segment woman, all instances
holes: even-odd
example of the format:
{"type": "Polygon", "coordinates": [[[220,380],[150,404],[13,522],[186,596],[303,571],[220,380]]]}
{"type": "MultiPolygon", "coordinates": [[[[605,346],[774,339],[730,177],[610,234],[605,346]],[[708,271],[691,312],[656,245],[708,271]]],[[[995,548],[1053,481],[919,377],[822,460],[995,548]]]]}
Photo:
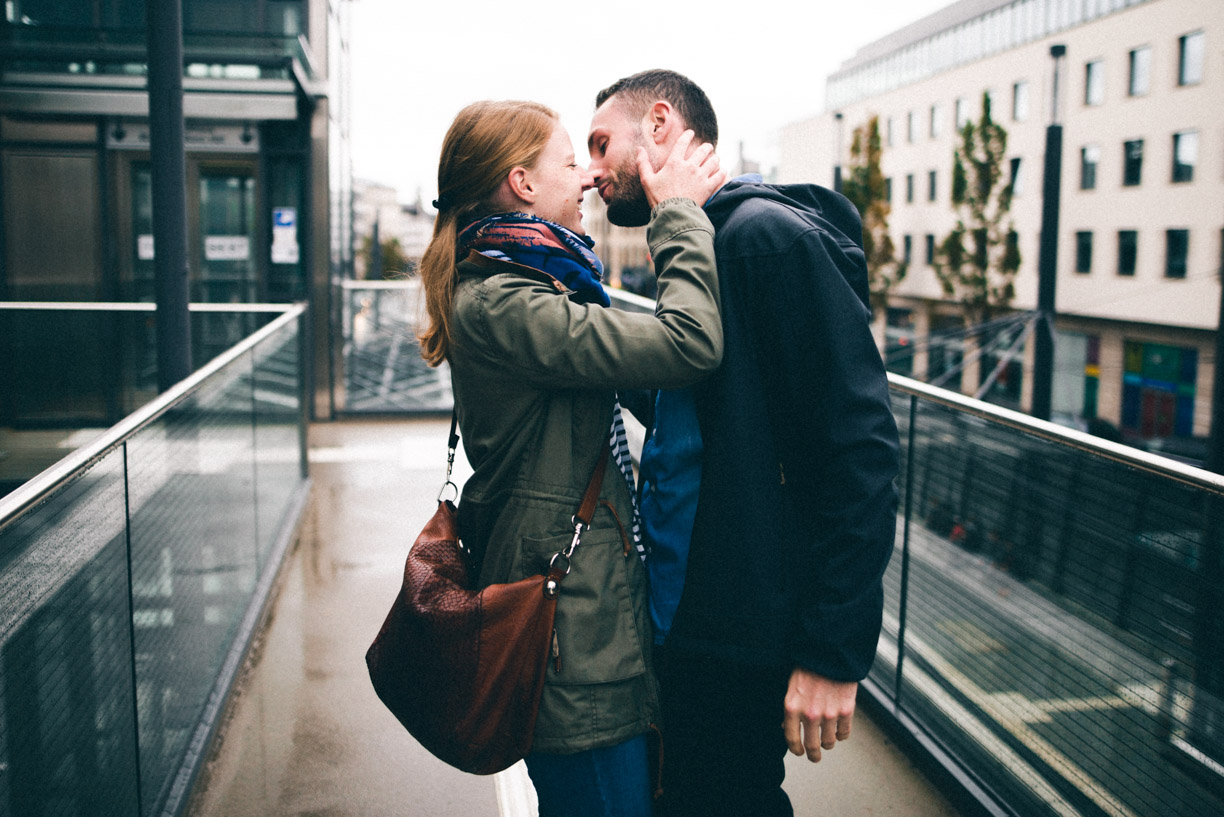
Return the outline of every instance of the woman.
{"type": "Polygon", "coordinates": [[[711,225],[698,205],[727,180],[707,144],[684,157],[691,133],[656,174],[644,163],[642,182],[654,210],[647,237],[659,277],[659,301],[655,316],[610,309],[601,282],[602,266],[583,235],[581,202],[593,179],[575,160],[571,141],[552,110],[530,102],[479,102],[461,111],[445,137],[439,167],[438,219],[421,267],[429,324],[420,337],[423,357],[432,365],[449,362],[462,440],[474,472],[463,490],[458,519],[461,537],[479,559],[481,586],[545,573],[550,559],[572,539],[574,515],[603,446],[610,446],[598,510],[571,561],[571,572],[561,584],[553,647],[527,767],[539,796],[540,815],[649,815],[645,733],[657,717],[656,691],[650,668],[650,631],[644,569],[639,555],[628,453],[614,432],[620,420],[616,389],[678,387],[693,383],[719,365],[722,344],[711,225]]]}

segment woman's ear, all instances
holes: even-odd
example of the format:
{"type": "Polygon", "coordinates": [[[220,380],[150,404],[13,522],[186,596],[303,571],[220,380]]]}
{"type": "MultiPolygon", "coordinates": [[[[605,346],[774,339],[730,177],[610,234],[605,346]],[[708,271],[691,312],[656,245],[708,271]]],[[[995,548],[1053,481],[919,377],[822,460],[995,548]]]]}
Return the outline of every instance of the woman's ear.
{"type": "Polygon", "coordinates": [[[536,199],[536,193],[532,176],[529,170],[521,166],[517,166],[508,173],[506,184],[511,195],[522,202],[528,204],[533,204],[536,199]]]}

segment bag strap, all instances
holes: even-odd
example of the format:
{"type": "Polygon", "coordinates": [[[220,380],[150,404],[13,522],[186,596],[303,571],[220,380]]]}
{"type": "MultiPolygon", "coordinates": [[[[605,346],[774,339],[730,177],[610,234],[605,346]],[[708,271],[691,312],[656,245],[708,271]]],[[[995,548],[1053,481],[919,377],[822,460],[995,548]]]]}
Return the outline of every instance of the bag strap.
{"type": "Polygon", "coordinates": [[[457,422],[457,408],[453,407],[448,442],[448,449],[446,479],[436,500],[441,502],[448,486],[455,491],[454,499],[458,499],[459,493],[458,487],[451,479],[459,438],[457,422]]]}
{"type": "MultiPolygon", "coordinates": [[[[575,540],[565,552],[567,556],[571,555],[581,532],[577,527],[588,528],[595,512],[601,488],[610,448],[610,442],[603,445],[579,507],[572,520],[576,527],[575,540]]],[[[449,434],[446,479],[442,491],[443,493],[448,485],[458,490],[451,478],[459,439],[457,420],[457,409],[453,407],[449,434]]]]}

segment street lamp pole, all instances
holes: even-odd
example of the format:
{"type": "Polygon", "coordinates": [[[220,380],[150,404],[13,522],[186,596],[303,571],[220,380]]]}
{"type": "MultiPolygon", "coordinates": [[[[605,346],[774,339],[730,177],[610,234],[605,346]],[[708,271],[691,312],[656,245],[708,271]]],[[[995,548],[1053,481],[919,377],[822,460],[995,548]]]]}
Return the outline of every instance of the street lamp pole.
{"type": "Polygon", "coordinates": [[[1042,214],[1038,271],[1038,325],[1035,335],[1035,349],[1031,414],[1039,419],[1049,420],[1051,416],[1054,345],[1054,324],[1061,181],[1062,127],[1060,120],[1060,80],[1061,62],[1067,52],[1063,44],[1051,45],[1050,54],[1054,61],[1051,121],[1047,128],[1043,171],[1042,200],[1042,214]]]}

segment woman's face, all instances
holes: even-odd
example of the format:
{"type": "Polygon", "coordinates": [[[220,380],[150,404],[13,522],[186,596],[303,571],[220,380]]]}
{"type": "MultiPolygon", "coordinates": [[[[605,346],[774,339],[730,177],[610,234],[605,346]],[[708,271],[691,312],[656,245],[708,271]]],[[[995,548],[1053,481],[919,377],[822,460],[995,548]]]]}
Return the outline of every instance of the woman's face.
{"type": "Polygon", "coordinates": [[[561,225],[579,234],[583,234],[581,205],[585,192],[593,187],[593,179],[588,171],[576,163],[572,142],[564,127],[556,123],[550,138],[540,155],[535,167],[528,170],[528,179],[535,194],[535,200],[525,209],[532,214],[561,225]]]}

